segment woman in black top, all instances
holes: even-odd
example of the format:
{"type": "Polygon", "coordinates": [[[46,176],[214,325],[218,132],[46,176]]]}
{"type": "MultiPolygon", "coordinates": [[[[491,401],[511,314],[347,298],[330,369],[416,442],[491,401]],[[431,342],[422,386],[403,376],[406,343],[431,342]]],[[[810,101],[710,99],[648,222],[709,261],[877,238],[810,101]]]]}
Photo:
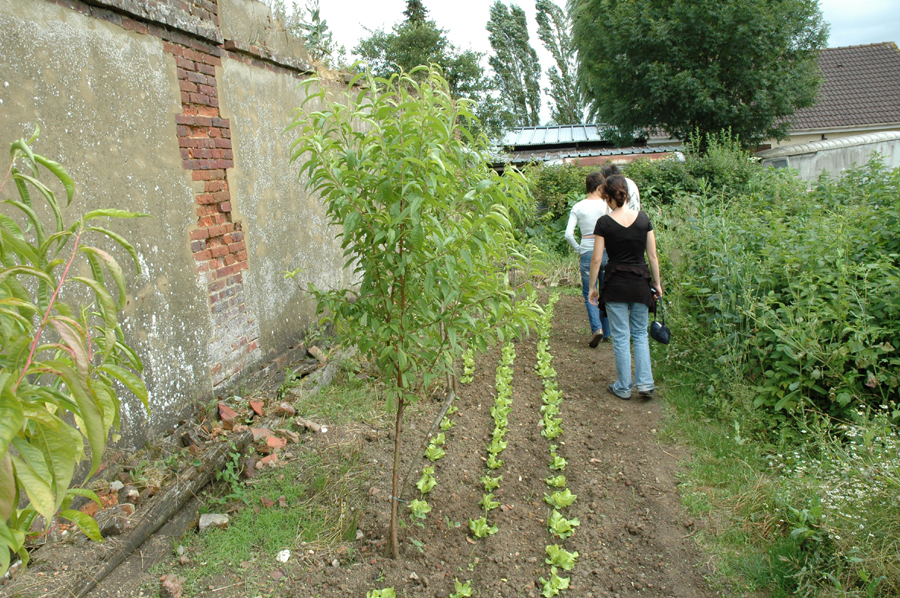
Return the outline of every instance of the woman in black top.
{"type": "Polygon", "coordinates": [[[598,219],[594,233],[595,245],[591,267],[591,286],[589,301],[599,305],[601,313],[605,311],[610,323],[617,374],[617,381],[607,386],[608,391],[625,400],[630,399],[634,385],[642,397],[650,398],[655,388],[651,368],[648,336],[649,310],[663,293],[660,277],[655,237],[651,223],[646,213],[632,210],[627,207],[629,196],[625,179],[621,176],[612,176],[606,179],[602,194],[612,212],[598,219]],[[603,287],[598,293],[596,286],[604,247],[608,255],[603,287]],[[633,385],[631,370],[631,344],[634,348],[635,375],[633,385]]]}

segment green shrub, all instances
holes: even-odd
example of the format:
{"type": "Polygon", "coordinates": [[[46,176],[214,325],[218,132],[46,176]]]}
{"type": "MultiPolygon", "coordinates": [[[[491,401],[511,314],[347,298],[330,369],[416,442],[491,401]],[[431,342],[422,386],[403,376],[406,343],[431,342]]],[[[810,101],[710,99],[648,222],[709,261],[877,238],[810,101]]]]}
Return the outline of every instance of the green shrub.
{"type": "Polygon", "coordinates": [[[31,145],[37,134],[29,140],[19,140],[11,146],[11,164],[0,190],[12,179],[19,197],[2,202],[15,209],[12,216],[0,213],[0,426],[0,575],[6,572],[10,563],[10,549],[28,564],[24,543],[38,514],[49,525],[56,516],[73,521],[90,539],[101,540],[97,524],[83,512],[68,509],[75,494],[99,500],[90,490],[70,488],[77,464],[85,457],[85,440],[90,447],[91,475],[99,467],[110,429],[118,427],[120,406],[116,383],[126,386],[147,406],[147,390],[136,372],[143,370],[139,358],[125,343],[116,313],[125,307],[126,289],[123,272],[114,258],[104,250],[87,244],[89,238],[112,240],[128,252],[140,271],[135,249],[117,234],[95,223],[100,218],[130,218],[140,215],[112,209],[90,211],[67,227],[53,191],[39,179],[43,169],[57,178],[71,203],[75,184],[61,166],[33,152],[31,145]],[[69,304],[62,299],[71,296],[93,296],[93,301],[86,305],[69,304]],[[47,227],[40,217],[49,210],[52,227],[47,227]],[[27,495],[27,507],[18,509],[21,492],[27,495]],[[47,206],[36,203],[42,197],[47,206]]]}
{"type": "Polygon", "coordinates": [[[681,297],[690,303],[693,315],[709,336],[712,348],[723,360],[738,364],[738,370],[756,386],[755,404],[780,413],[806,404],[842,418],[860,402],[875,406],[898,398],[900,354],[895,346],[900,335],[900,272],[897,247],[900,173],[887,171],[877,160],[835,182],[822,180],[810,193],[781,173],[771,173],[767,186],[757,182],[753,194],[737,199],[694,200],[679,211],[682,226],[677,239],[683,260],[675,280],[681,281],[681,297]]]}
{"type": "Polygon", "coordinates": [[[749,192],[751,184],[765,171],[750,152],[742,148],[740,142],[726,130],[717,135],[708,135],[702,140],[698,134],[692,135],[685,144],[684,161],[674,157],[663,160],[638,160],[625,167],[626,174],[635,181],[641,193],[642,202],[662,204],[669,204],[689,195],[733,197],[749,192]]]}

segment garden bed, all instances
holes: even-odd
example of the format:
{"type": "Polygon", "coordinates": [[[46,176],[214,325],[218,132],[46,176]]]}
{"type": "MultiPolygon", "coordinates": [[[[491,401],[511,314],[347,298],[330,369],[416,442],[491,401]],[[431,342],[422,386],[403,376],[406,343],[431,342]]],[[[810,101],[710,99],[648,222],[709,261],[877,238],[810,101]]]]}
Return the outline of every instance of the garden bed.
{"type": "MultiPolygon", "coordinates": [[[[390,469],[392,443],[388,418],[358,406],[316,415],[330,428],[327,434],[305,433],[290,458],[276,468],[263,470],[246,488],[252,504],[236,514],[230,529],[184,538],[182,556],[175,553],[152,568],[134,557],[90,595],[95,596],[155,596],[161,591],[160,576],[177,575],[185,596],[233,597],[264,596],[328,597],[363,596],[370,591],[393,586],[398,596],[451,596],[455,581],[470,582],[475,596],[541,596],[540,578],[550,578],[545,546],[560,542],[547,531],[548,440],[540,435],[542,379],[535,369],[538,337],[534,334],[515,343],[511,409],[502,466],[490,474],[504,476],[493,497],[501,506],[487,514],[497,533],[475,540],[467,522],[482,516],[482,483],[494,421],[491,417],[500,348],[477,358],[473,382],[459,386],[452,428],[445,431],[444,457],[433,463],[420,458],[421,466],[434,466],[437,485],[426,497],[432,509],[419,526],[405,507],[400,560],[389,559],[390,469]],[[290,545],[266,545],[267,534],[251,536],[239,519],[265,524],[289,530],[290,545]],[[288,494],[285,507],[260,505],[258,490],[276,502],[276,493],[288,494]],[[313,530],[308,512],[330,520],[330,532],[313,530]],[[286,563],[276,559],[278,550],[292,551],[286,563]],[[353,413],[357,421],[343,420],[340,412],[353,413]]],[[[584,598],[607,596],[711,597],[697,563],[701,560],[690,537],[700,524],[684,516],[677,491],[678,449],[656,441],[662,412],[660,399],[622,401],[604,390],[615,374],[611,344],[589,349],[587,323],[581,298],[565,293],[557,303],[549,341],[562,402],[563,433],[552,441],[566,461],[567,486],[578,499],[563,511],[581,522],[564,547],[580,554],[572,571],[563,572],[571,586],[560,595],[584,598]]],[[[442,406],[439,396],[422,400],[407,420],[404,451],[410,456],[442,406]]],[[[63,563],[44,560],[38,555],[25,575],[64,576],[63,563]]],[[[347,378],[358,390],[332,390],[361,403],[371,399],[358,391],[360,381],[351,373],[347,378]]],[[[414,485],[406,493],[407,500],[421,497],[414,485]]]]}

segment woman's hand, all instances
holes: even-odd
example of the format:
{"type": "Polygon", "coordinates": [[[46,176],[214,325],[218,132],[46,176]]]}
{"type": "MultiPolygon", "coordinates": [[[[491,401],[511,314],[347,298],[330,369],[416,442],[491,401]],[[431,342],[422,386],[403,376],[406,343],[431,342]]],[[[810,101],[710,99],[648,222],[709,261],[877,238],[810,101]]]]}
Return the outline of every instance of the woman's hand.
{"type": "Polygon", "coordinates": [[[655,284],[651,289],[653,293],[654,300],[659,300],[663,295],[663,289],[661,284],[655,284]]]}
{"type": "Polygon", "coordinates": [[[591,304],[595,305],[599,305],[599,291],[595,288],[591,288],[589,293],[588,300],[591,304]]]}

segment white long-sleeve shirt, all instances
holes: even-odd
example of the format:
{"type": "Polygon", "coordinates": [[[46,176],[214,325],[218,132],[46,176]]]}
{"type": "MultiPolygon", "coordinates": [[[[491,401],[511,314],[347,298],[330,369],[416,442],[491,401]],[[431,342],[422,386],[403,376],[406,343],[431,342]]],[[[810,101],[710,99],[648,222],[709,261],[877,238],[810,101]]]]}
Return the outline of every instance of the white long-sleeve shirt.
{"type": "Polygon", "coordinates": [[[577,251],[580,255],[593,250],[594,241],[593,235],[597,220],[602,216],[609,213],[606,201],[599,199],[584,199],[575,204],[570,213],[565,233],[565,239],[570,246],[577,251]],[[580,227],[581,243],[576,242],[574,234],[576,224],[580,227]]]}

